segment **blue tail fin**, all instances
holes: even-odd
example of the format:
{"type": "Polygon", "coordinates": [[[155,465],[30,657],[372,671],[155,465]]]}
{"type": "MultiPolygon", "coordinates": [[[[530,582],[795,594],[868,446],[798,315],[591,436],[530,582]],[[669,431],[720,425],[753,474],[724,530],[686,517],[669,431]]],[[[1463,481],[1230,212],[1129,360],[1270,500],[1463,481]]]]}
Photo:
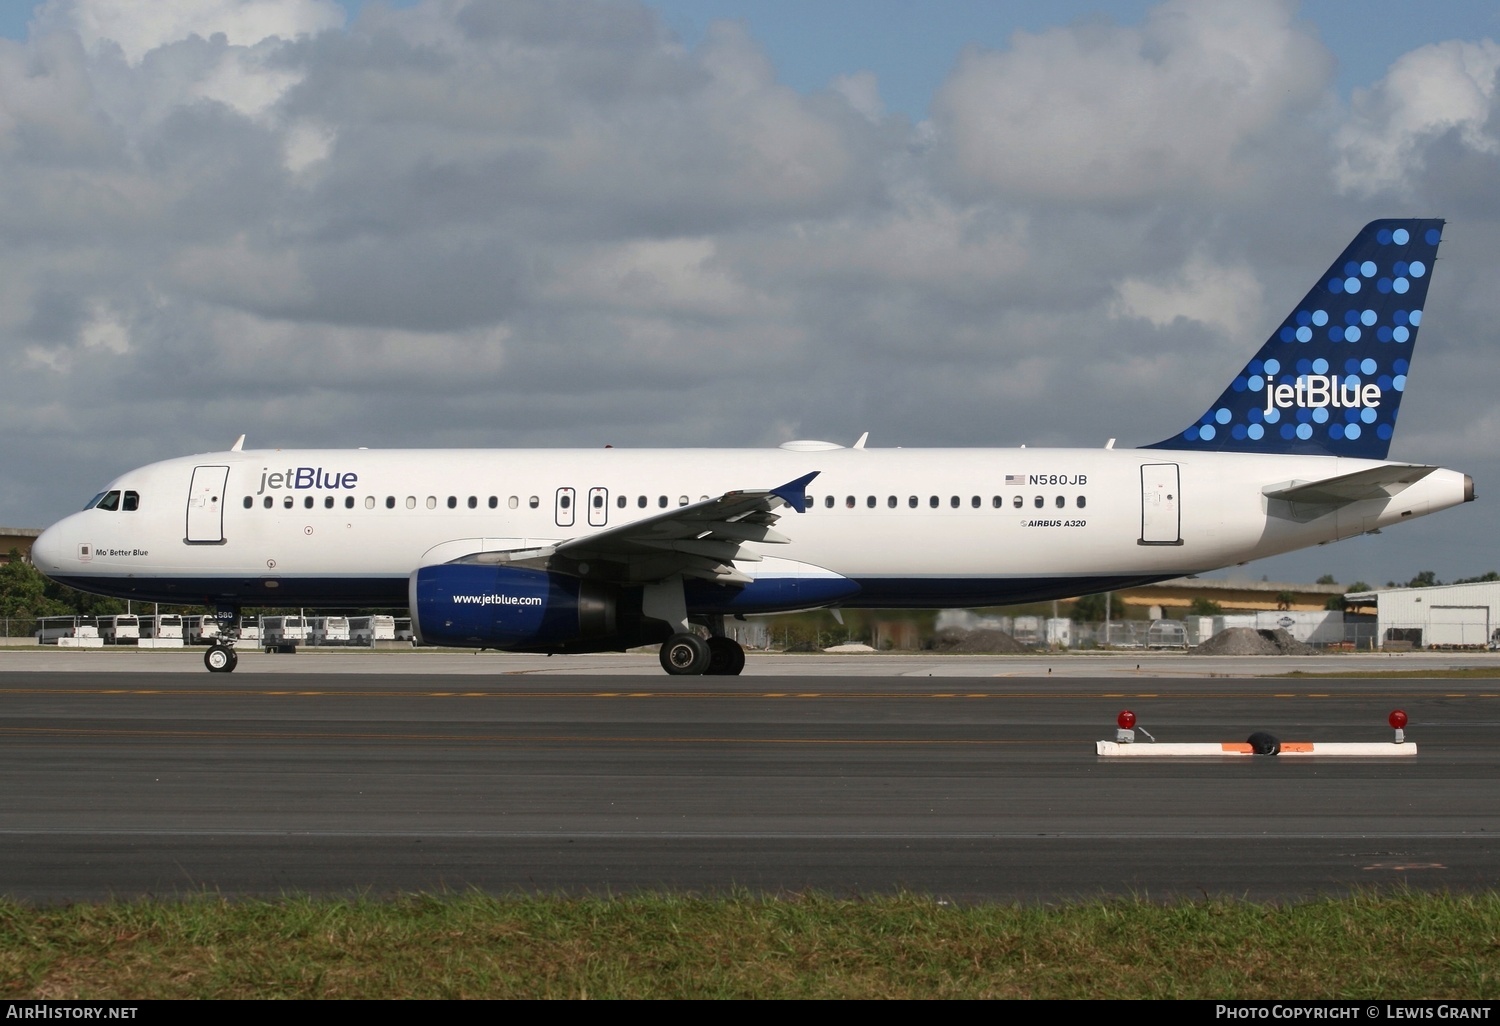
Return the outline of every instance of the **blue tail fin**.
{"type": "Polygon", "coordinates": [[[1387,456],[1444,223],[1442,219],[1390,219],[1371,222],[1358,235],[1218,399],[1195,423],[1172,437],[1146,447],[1160,449],[1334,455],[1385,460],[1387,456]]]}

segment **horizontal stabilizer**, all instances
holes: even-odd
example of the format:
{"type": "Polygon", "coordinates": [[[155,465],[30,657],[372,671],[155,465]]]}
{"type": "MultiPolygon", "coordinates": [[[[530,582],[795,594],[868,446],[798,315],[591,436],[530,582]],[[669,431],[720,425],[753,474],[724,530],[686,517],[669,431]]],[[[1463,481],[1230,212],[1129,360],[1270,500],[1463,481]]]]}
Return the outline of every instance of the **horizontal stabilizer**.
{"type": "Polygon", "coordinates": [[[1294,482],[1270,487],[1263,492],[1268,499],[1284,501],[1289,507],[1284,513],[1278,513],[1274,501],[1270,511],[1274,515],[1287,515],[1288,519],[1305,521],[1357,502],[1390,498],[1439,469],[1434,466],[1397,464],[1377,467],[1315,482],[1294,482]]]}

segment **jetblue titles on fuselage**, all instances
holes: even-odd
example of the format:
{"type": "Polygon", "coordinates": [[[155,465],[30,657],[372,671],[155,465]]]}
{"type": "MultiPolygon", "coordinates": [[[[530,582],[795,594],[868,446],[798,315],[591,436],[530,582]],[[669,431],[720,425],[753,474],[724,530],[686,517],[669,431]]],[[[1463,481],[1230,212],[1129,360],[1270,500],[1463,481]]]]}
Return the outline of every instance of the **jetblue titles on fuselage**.
{"type": "Polygon", "coordinates": [[[354,472],[330,472],[321,467],[297,467],[281,472],[262,471],[257,495],[262,495],[268,490],[354,490],[358,484],[358,475],[354,472]]]}

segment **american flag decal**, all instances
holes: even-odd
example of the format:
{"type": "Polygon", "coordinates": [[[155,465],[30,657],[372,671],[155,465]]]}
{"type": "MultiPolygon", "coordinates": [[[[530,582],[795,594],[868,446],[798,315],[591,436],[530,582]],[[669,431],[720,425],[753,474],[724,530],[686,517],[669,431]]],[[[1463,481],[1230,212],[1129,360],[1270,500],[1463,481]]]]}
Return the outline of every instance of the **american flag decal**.
{"type": "Polygon", "coordinates": [[[1024,486],[1026,483],[1026,475],[1006,475],[1004,483],[1008,486],[1024,486]]]}

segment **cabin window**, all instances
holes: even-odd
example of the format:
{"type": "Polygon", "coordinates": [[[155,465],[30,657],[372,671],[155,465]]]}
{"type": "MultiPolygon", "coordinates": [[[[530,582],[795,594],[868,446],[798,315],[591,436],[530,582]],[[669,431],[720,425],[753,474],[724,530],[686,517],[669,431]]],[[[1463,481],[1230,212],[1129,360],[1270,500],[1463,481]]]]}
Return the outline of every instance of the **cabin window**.
{"type": "Polygon", "coordinates": [[[929,498],[929,507],[936,510],[940,504],[940,500],[938,496],[934,495],[929,498]]]}
{"type": "Polygon", "coordinates": [[[394,509],[396,504],[396,500],[394,496],[387,496],[385,502],[386,509],[394,509]]]}
{"type": "Polygon", "coordinates": [[[898,501],[896,496],[893,495],[888,497],[887,504],[888,508],[894,509],[898,506],[898,501]]]}
{"type": "Polygon", "coordinates": [[[312,509],[314,505],[314,497],[309,495],[304,498],[304,508],[308,509],[312,509]]]}
{"type": "Polygon", "coordinates": [[[249,509],[253,507],[253,498],[249,496],[245,496],[243,504],[245,509],[249,509]]]}
{"type": "MultiPolygon", "coordinates": [[[[559,496],[558,501],[559,507],[565,510],[571,508],[571,496],[565,493],[559,496]]],[[[451,507],[455,501],[450,498],[449,503],[451,507]]]]}
{"type": "Polygon", "coordinates": [[[1058,495],[1055,500],[1055,506],[1060,509],[1066,507],[1066,500],[1064,496],[1058,495]]]}
{"type": "Polygon", "coordinates": [[[288,494],[283,501],[284,508],[288,509],[292,509],[294,505],[294,497],[288,494]]]}
{"type": "Polygon", "coordinates": [[[981,497],[976,495],[971,498],[971,507],[977,509],[981,507],[981,497]]]}
{"type": "Polygon", "coordinates": [[[121,495],[119,491],[109,491],[102,496],[97,503],[96,508],[108,511],[117,511],[118,509],[121,495]]]}
{"type": "Polygon", "coordinates": [[[992,498],[992,506],[997,509],[1003,508],[1003,498],[997,495],[992,498]]]}
{"type": "Polygon", "coordinates": [[[689,497],[686,495],[680,495],[678,501],[678,506],[680,507],[685,506],[689,504],[689,497]]]}
{"type": "Polygon", "coordinates": [[[406,500],[406,507],[409,509],[415,509],[417,504],[416,496],[408,496],[406,500]]]}
{"type": "Polygon", "coordinates": [[[951,508],[957,509],[960,505],[960,497],[955,495],[950,498],[950,504],[951,508]]]}
{"type": "Polygon", "coordinates": [[[488,499],[488,508],[493,509],[498,508],[498,496],[490,496],[488,499]]]}
{"type": "Polygon", "coordinates": [[[367,496],[365,499],[365,507],[368,509],[374,509],[376,505],[376,499],[372,496],[367,496]]]}
{"type": "Polygon", "coordinates": [[[1043,496],[1038,495],[1034,497],[1034,506],[1039,509],[1043,508],[1045,500],[1043,496]]]}
{"type": "Polygon", "coordinates": [[[263,502],[264,508],[268,509],[272,508],[273,504],[273,497],[269,496],[265,496],[263,502]]]}
{"type": "Polygon", "coordinates": [[[539,508],[539,496],[533,495],[528,498],[528,506],[533,509],[539,508]]]}
{"type": "Polygon", "coordinates": [[[133,512],[138,510],[139,502],[139,496],[137,492],[128,490],[124,492],[122,504],[122,510],[126,512],[133,512]]]}
{"type": "Polygon", "coordinates": [[[824,504],[826,508],[833,508],[835,504],[835,498],[832,494],[825,497],[824,504]]]}
{"type": "Polygon", "coordinates": [[[643,495],[638,497],[637,502],[638,508],[646,508],[649,499],[643,495]]]}
{"type": "Polygon", "coordinates": [[[856,500],[854,496],[851,495],[846,497],[845,506],[846,508],[851,509],[855,508],[856,500]]]}
{"type": "Polygon", "coordinates": [[[1019,509],[1023,507],[1024,501],[1022,497],[1018,495],[1013,497],[1012,504],[1014,508],[1019,509]]]}
{"type": "Polygon", "coordinates": [[[508,498],[508,507],[511,509],[517,509],[519,506],[519,497],[513,495],[508,498]]]}
{"type": "Polygon", "coordinates": [[[351,495],[345,498],[345,509],[353,509],[355,504],[355,497],[351,495]]]}
{"type": "Polygon", "coordinates": [[[457,499],[454,495],[447,498],[447,508],[452,509],[457,508],[457,499]]]}
{"type": "Polygon", "coordinates": [[[627,504],[627,498],[623,495],[617,496],[617,508],[622,509],[626,508],[627,504]]]}
{"type": "Polygon", "coordinates": [[[919,504],[919,498],[913,494],[908,500],[908,506],[913,509],[917,508],[919,504]]]}
{"type": "Polygon", "coordinates": [[[658,499],[658,504],[659,508],[666,508],[668,504],[668,497],[664,495],[660,495],[658,499]]]}
{"type": "Polygon", "coordinates": [[[330,509],[334,508],[335,502],[335,497],[331,495],[325,496],[324,506],[326,509],[330,509]]]}
{"type": "Polygon", "coordinates": [[[596,494],[592,496],[591,502],[593,509],[602,509],[604,505],[604,498],[602,495],[596,494]]]}
{"type": "Polygon", "coordinates": [[[1081,495],[1077,497],[1076,502],[1077,507],[1081,509],[1086,507],[1086,497],[1081,495]]]}

